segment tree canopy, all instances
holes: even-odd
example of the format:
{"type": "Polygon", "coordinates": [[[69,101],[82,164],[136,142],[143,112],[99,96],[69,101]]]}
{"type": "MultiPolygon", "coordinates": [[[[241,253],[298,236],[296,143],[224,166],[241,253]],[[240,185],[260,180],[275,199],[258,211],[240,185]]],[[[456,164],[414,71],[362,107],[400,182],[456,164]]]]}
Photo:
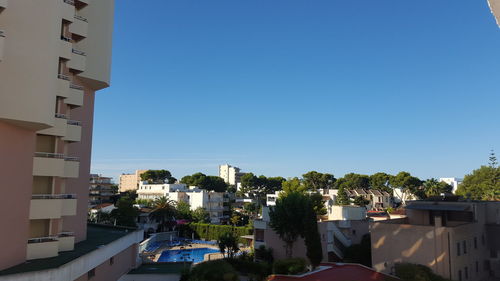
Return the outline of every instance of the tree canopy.
{"type": "Polygon", "coordinates": [[[244,193],[249,193],[255,197],[261,197],[266,194],[273,193],[277,191],[282,189],[282,183],[286,180],[281,177],[267,177],[263,175],[257,176],[252,173],[247,173],[241,177],[241,191],[244,193]]]}
{"type": "Polygon", "coordinates": [[[175,183],[177,179],[173,177],[172,177],[171,173],[167,170],[148,170],[141,174],[140,177],[142,181],[148,181],[148,183],[166,183],[171,184],[175,183]]]}
{"type": "Polygon", "coordinates": [[[200,207],[199,207],[192,211],[192,217],[193,221],[200,223],[210,223],[210,214],[204,208],[200,207]]]}
{"type": "Polygon", "coordinates": [[[111,211],[110,218],[111,222],[116,223],[116,225],[123,226],[136,227],[136,219],[139,214],[139,210],[133,206],[134,200],[128,196],[124,196],[117,201],[116,206],[117,208],[111,211]]]}
{"type": "Polygon", "coordinates": [[[448,184],[445,182],[441,182],[434,178],[433,178],[426,180],[423,184],[425,195],[427,197],[439,196],[443,193],[451,193],[452,191],[452,186],[448,184]]]}
{"type": "Polygon", "coordinates": [[[499,168],[492,165],[488,166],[483,166],[480,168],[475,170],[470,174],[465,176],[463,182],[458,187],[456,194],[463,196],[469,199],[476,200],[500,200],[500,168],[499,168]]]}
{"type": "Polygon", "coordinates": [[[169,228],[174,226],[175,224],[176,206],[176,202],[172,200],[167,199],[167,198],[163,196],[153,201],[153,210],[150,214],[150,216],[160,222],[158,227],[160,232],[165,231],[169,228]]]}
{"type": "Polygon", "coordinates": [[[366,189],[370,188],[370,177],[367,175],[358,174],[354,173],[350,173],[343,176],[345,177],[339,178],[336,182],[335,187],[339,189],[341,187],[351,190],[352,189],[366,189]]]}
{"type": "Polygon", "coordinates": [[[302,175],[304,183],[304,184],[308,189],[312,190],[325,189],[329,189],[334,187],[334,182],[335,184],[336,179],[332,174],[324,173],[320,173],[315,171],[311,171],[302,175]]]}
{"type": "Polygon", "coordinates": [[[228,186],[221,177],[213,176],[208,176],[204,174],[199,172],[192,175],[184,176],[180,182],[187,185],[192,186],[196,186],[202,189],[218,192],[224,192],[227,190],[228,186]]]}

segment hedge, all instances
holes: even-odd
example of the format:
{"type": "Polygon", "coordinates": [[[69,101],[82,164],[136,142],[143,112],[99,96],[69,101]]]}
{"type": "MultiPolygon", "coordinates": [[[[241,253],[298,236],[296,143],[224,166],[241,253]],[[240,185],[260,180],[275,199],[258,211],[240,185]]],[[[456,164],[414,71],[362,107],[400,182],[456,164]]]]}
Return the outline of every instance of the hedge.
{"type": "Polygon", "coordinates": [[[304,259],[300,258],[285,258],[287,259],[283,259],[275,261],[273,265],[273,273],[276,274],[282,274],[293,275],[303,273],[306,271],[306,262],[304,259]]]}
{"type": "Polygon", "coordinates": [[[423,265],[418,264],[402,263],[397,263],[395,266],[395,275],[405,281],[450,281],[450,280],[442,277],[434,273],[433,273],[431,269],[423,265]]]}
{"type": "Polygon", "coordinates": [[[254,232],[252,227],[236,227],[228,225],[220,225],[201,223],[189,223],[181,226],[180,230],[182,235],[189,238],[192,237],[192,233],[194,233],[196,239],[215,240],[219,238],[221,234],[228,232],[232,232],[238,237],[240,243],[244,243],[245,239],[239,237],[246,235],[250,235],[254,232]]]}

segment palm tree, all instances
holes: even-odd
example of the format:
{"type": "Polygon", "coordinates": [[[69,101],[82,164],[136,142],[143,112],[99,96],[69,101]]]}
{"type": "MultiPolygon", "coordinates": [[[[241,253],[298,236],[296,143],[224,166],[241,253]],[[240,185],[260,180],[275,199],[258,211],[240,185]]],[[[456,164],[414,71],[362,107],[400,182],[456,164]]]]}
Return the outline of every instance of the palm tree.
{"type": "Polygon", "coordinates": [[[153,209],[149,216],[159,221],[160,221],[159,230],[161,232],[165,231],[165,227],[171,227],[175,222],[176,206],[176,202],[167,198],[163,196],[153,201],[153,209]]]}

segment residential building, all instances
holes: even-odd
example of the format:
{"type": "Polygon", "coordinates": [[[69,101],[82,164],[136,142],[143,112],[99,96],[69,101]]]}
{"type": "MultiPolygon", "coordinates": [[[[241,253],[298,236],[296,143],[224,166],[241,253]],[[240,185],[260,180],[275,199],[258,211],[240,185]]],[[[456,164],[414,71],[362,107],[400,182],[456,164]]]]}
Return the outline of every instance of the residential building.
{"type": "Polygon", "coordinates": [[[232,185],[236,187],[240,187],[241,186],[237,184],[241,182],[241,178],[245,173],[240,172],[240,168],[231,166],[232,165],[226,164],[224,165],[220,165],[219,168],[219,177],[223,179],[227,184],[232,185]]]}
{"type": "Polygon", "coordinates": [[[8,200],[2,200],[0,211],[3,223],[8,227],[0,231],[0,280],[81,280],[92,275],[94,280],[114,280],[136,265],[132,254],[136,246],[135,231],[93,227],[87,227],[90,165],[94,102],[95,92],[109,86],[114,7],[114,0],[91,1],[87,0],[1,0],[0,7],[0,175],[4,187],[9,189],[8,200]],[[99,242],[105,247],[97,248],[96,234],[107,236],[99,242]],[[110,265],[108,259],[118,256],[115,263],[110,265]]]}
{"type": "Polygon", "coordinates": [[[488,3],[493,14],[495,16],[497,25],[500,27],[500,0],[488,0],[488,3]]]}
{"type": "Polygon", "coordinates": [[[315,271],[309,272],[299,275],[286,275],[274,274],[269,276],[267,280],[271,281],[344,281],[348,280],[379,281],[396,281],[400,279],[393,276],[377,272],[371,268],[359,264],[337,263],[322,263],[315,271]]]}
{"type": "Polygon", "coordinates": [[[451,177],[453,178],[439,178],[440,183],[441,182],[444,182],[452,186],[452,193],[455,193],[458,187],[463,181],[463,179],[461,178],[457,178],[451,177]]]}
{"type": "Polygon", "coordinates": [[[395,263],[406,262],[425,265],[431,268],[435,273],[451,280],[484,280],[491,276],[500,277],[500,243],[498,239],[500,235],[500,202],[472,201],[444,201],[449,199],[444,198],[443,201],[418,201],[408,202],[406,209],[407,218],[374,222],[370,223],[370,229],[372,245],[372,262],[375,270],[387,273],[393,272],[395,263]]]}
{"type": "Polygon", "coordinates": [[[397,206],[401,205],[404,206],[406,205],[408,201],[412,201],[420,199],[416,196],[417,195],[412,194],[409,190],[400,188],[393,188],[393,201],[397,206]]]}
{"type": "Polygon", "coordinates": [[[117,191],[114,184],[112,182],[112,178],[108,177],[103,177],[102,175],[94,174],[90,174],[89,201],[89,206],[93,206],[104,203],[109,203],[113,202],[113,197],[117,195],[117,191]]]}
{"type": "Polygon", "coordinates": [[[369,210],[382,210],[392,206],[391,199],[391,195],[385,191],[381,191],[373,189],[354,189],[352,190],[348,190],[346,191],[349,197],[353,199],[357,197],[362,197],[370,202],[365,206],[369,210]]]}
{"type": "Polygon", "coordinates": [[[229,207],[225,203],[229,202],[229,198],[227,194],[223,192],[217,192],[209,191],[192,186],[188,187],[184,184],[150,184],[146,182],[140,182],[137,192],[139,199],[155,200],[161,197],[165,197],[176,202],[185,202],[189,204],[192,211],[200,207],[204,208],[205,210],[209,212],[212,223],[220,223],[227,218],[225,212],[229,211],[229,207]]]}
{"type": "MultiPolygon", "coordinates": [[[[320,234],[323,253],[323,262],[334,261],[341,261],[344,257],[344,250],[353,244],[360,244],[363,236],[368,233],[369,225],[368,219],[352,211],[346,211],[338,210],[336,214],[335,220],[326,220],[318,222],[318,230],[320,234]]],[[[254,220],[254,248],[258,248],[262,246],[273,249],[273,254],[275,259],[281,259],[286,258],[285,247],[285,243],[281,240],[279,236],[269,225],[270,222],[269,211],[271,207],[262,207],[262,214],[261,218],[254,220]]],[[[294,257],[299,257],[306,258],[306,250],[304,240],[299,237],[295,243],[292,251],[294,257]]],[[[336,206],[341,209],[351,207],[336,206]]]]}
{"type": "Polygon", "coordinates": [[[122,192],[137,190],[139,186],[139,182],[141,181],[140,176],[143,173],[148,170],[136,170],[135,173],[128,174],[124,174],[120,175],[119,184],[119,191],[122,192]]]}

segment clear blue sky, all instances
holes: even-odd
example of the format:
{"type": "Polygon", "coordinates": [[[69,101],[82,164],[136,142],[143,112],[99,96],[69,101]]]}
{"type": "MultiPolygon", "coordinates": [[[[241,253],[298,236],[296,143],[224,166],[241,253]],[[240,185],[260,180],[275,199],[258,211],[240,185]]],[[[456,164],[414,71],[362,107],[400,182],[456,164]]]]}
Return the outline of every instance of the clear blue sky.
{"type": "Polygon", "coordinates": [[[210,1],[170,0],[128,1],[116,0],[112,87],[98,93],[96,100],[92,171],[112,176],[142,168],[162,168],[170,170],[176,178],[199,171],[215,175],[219,164],[228,163],[258,174],[289,177],[313,170],[332,173],[338,177],[349,172],[363,173],[408,171],[419,177],[460,177],[487,162],[489,149],[500,151],[500,31],[484,0],[420,1],[380,0],[347,1],[343,0],[294,0],[210,1]]]}

